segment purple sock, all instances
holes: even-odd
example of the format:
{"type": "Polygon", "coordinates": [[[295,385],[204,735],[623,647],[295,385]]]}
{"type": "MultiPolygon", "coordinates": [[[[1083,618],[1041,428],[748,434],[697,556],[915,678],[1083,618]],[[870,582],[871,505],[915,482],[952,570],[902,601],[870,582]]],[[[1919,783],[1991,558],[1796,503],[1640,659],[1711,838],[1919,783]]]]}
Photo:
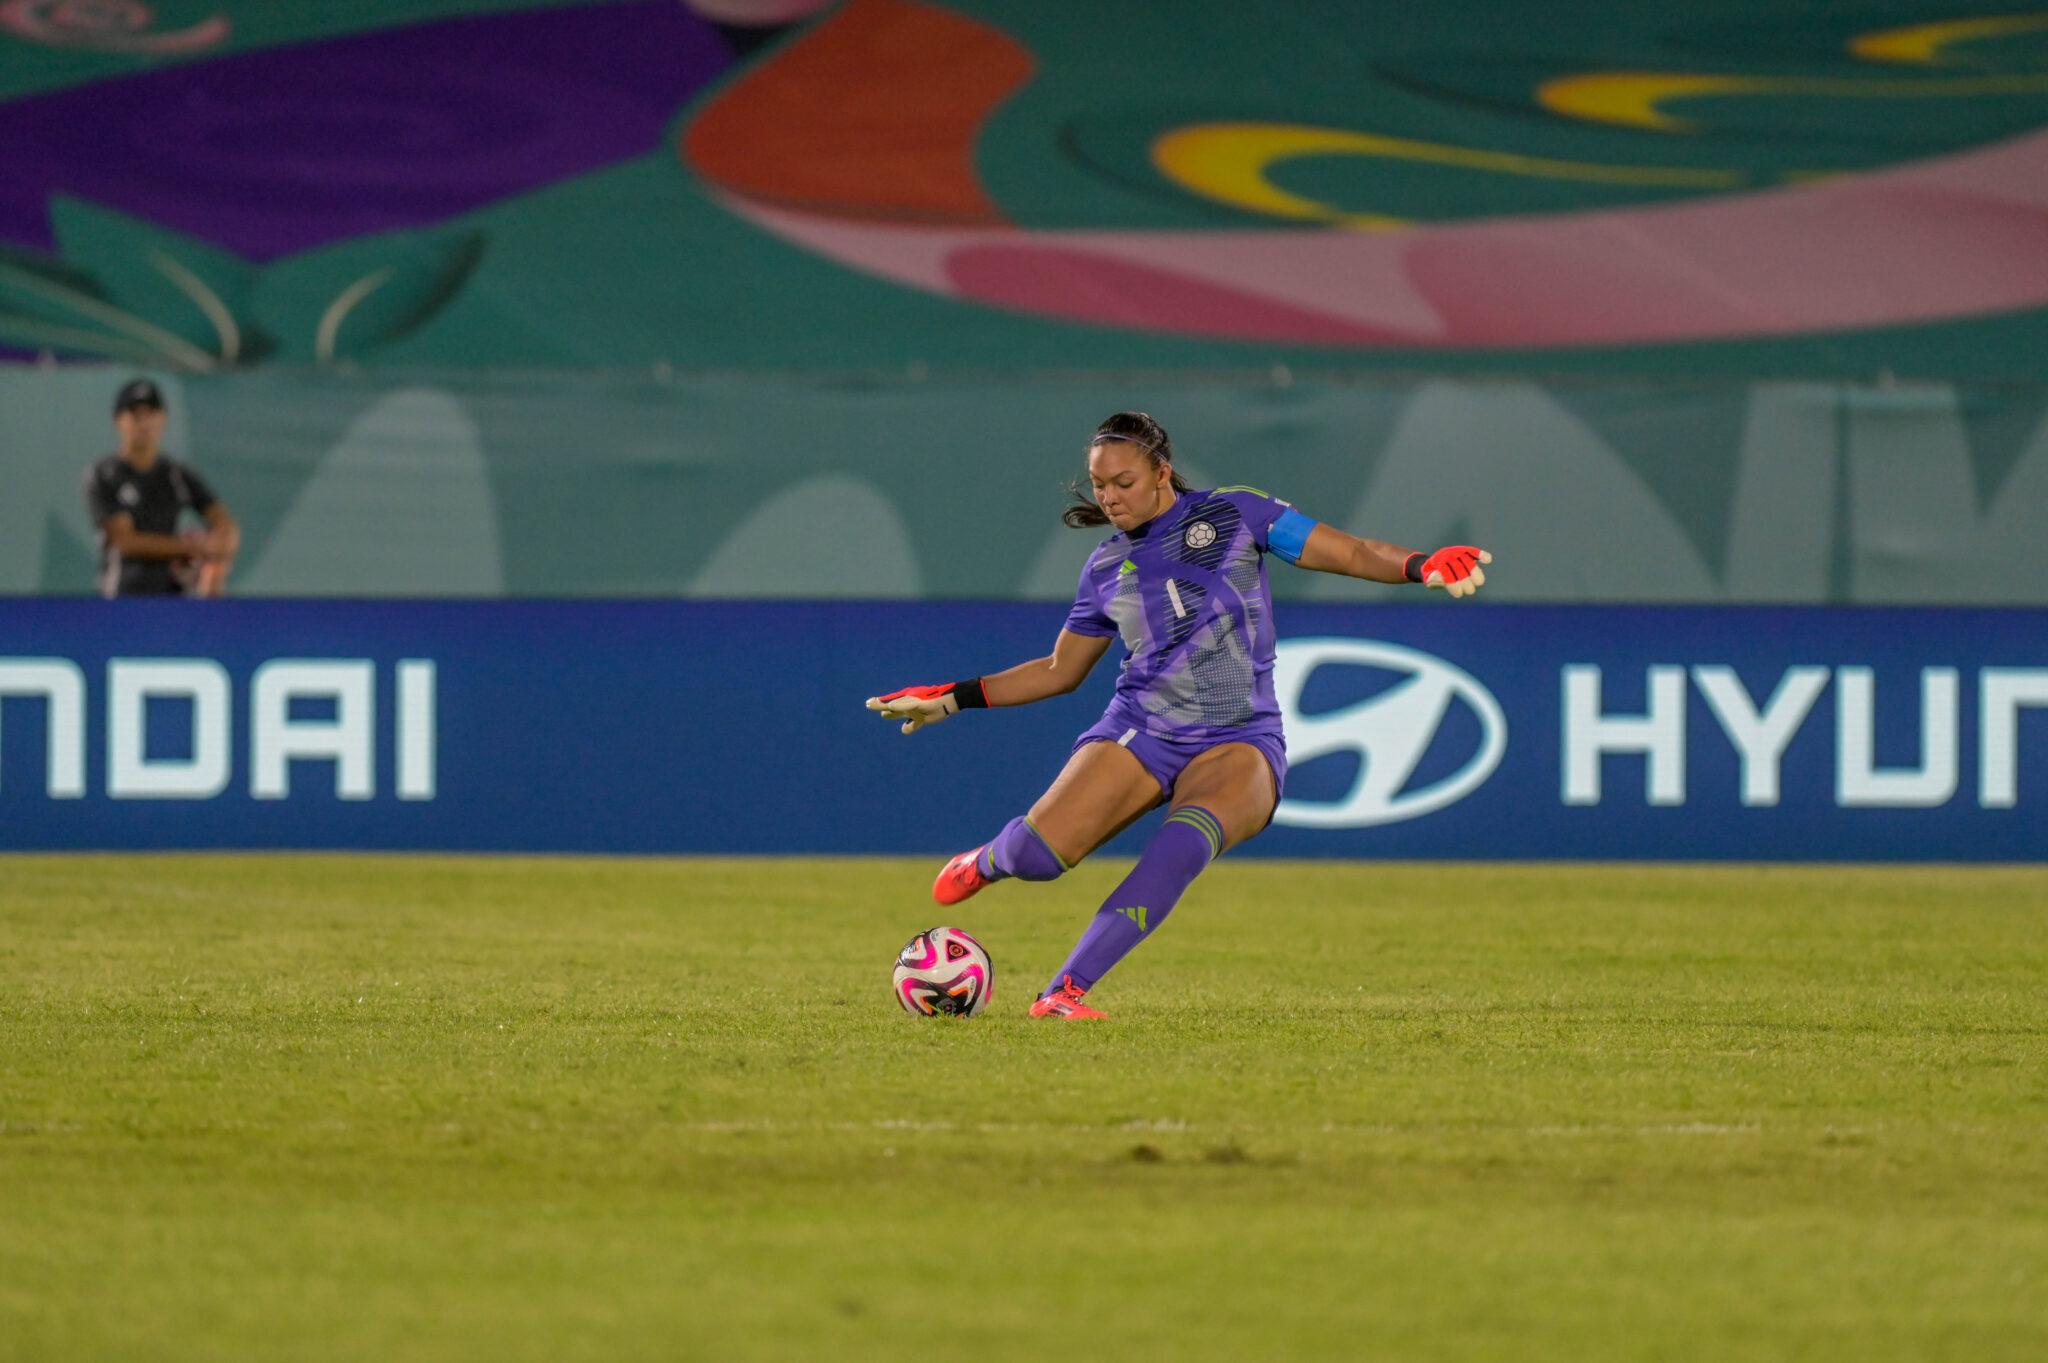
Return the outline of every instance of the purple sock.
{"type": "Polygon", "coordinates": [[[977,859],[979,870],[991,881],[1012,877],[1033,881],[1048,881],[1058,878],[1068,868],[1025,816],[1019,816],[1011,821],[996,838],[986,845],[977,859]]]}
{"type": "Polygon", "coordinates": [[[1153,835],[1135,867],[1105,901],[1049,987],[1047,993],[1069,975],[1082,990],[1091,989],[1104,974],[1162,924],[1188,886],[1220,851],[1223,844],[1222,828],[1212,813],[1190,804],[1176,809],[1153,835]]]}

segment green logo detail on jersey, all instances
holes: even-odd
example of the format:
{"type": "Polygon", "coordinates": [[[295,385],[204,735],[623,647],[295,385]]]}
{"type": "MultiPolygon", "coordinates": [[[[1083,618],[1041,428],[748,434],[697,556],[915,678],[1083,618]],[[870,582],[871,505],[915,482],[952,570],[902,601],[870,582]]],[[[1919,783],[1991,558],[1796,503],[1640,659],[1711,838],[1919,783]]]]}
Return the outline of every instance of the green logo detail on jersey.
{"type": "Polygon", "coordinates": [[[1134,574],[1137,570],[1135,564],[1127,558],[1122,563],[1118,572],[1118,577],[1120,578],[1128,574],[1134,574]]]}
{"type": "Polygon", "coordinates": [[[1149,909],[1143,906],[1121,908],[1116,911],[1131,920],[1140,928],[1141,932],[1149,931],[1148,920],[1149,909]]]}
{"type": "Polygon", "coordinates": [[[1242,485],[1236,485],[1214,489],[1219,493],[1245,492],[1253,494],[1269,500],[1276,500],[1262,490],[1253,487],[1242,485]]]}

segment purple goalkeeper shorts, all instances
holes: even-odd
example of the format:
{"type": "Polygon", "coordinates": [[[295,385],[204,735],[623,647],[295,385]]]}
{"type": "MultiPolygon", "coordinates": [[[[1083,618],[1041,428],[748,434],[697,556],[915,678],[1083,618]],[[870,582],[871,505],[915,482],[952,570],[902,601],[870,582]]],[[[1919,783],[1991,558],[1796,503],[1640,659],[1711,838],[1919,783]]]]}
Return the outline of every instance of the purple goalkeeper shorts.
{"type": "Polygon", "coordinates": [[[1276,802],[1283,793],[1287,762],[1283,735],[1274,732],[1190,740],[1170,740],[1147,733],[1115,715],[1108,715],[1076,739],[1072,751],[1097,742],[1115,743],[1131,752],[1160,785],[1164,798],[1170,799],[1179,776],[1193,759],[1214,748],[1229,743],[1242,743],[1254,747],[1264,756],[1273,774],[1276,802]]]}

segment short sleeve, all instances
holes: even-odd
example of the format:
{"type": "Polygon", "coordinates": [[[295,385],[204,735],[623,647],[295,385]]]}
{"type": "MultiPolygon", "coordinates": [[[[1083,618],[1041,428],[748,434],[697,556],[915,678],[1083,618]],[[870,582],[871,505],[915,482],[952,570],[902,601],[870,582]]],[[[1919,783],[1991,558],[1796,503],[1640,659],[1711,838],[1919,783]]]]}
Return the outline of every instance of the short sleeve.
{"type": "Polygon", "coordinates": [[[103,528],[107,520],[119,510],[111,480],[105,477],[102,464],[96,463],[86,469],[82,490],[89,519],[95,528],[103,528]]]}
{"type": "Polygon", "coordinates": [[[192,509],[203,517],[218,499],[209,485],[191,466],[180,463],[178,467],[192,509]]]}
{"type": "Polygon", "coordinates": [[[1082,570],[1077,587],[1075,600],[1063,628],[1074,634],[1095,637],[1109,637],[1118,633],[1116,626],[1104,611],[1100,593],[1093,580],[1096,558],[1101,553],[1099,549],[1091,553],[1082,570]]]}
{"type": "Polygon", "coordinates": [[[1290,564],[1297,563],[1309,534],[1317,523],[1288,504],[1257,489],[1246,487],[1218,489],[1237,507],[1256,545],[1261,551],[1272,552],[1290,564]]]}

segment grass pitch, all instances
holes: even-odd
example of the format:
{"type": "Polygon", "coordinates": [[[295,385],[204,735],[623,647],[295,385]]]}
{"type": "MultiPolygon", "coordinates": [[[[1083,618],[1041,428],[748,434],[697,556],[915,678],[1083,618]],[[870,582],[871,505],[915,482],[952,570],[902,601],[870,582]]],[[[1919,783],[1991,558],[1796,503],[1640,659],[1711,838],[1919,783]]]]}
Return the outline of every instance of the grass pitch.
{"type": "Polygon", "coordinates": [[[0,1359],[1033,1359],[2029,1359],[2048,1355],[2048,870],[1218,864],[1170,922],[1096,992],[1109,1024],[1034,1023],[1022,1011],[1122,867],[1091,863],[1054,886],[1001,885],[945,916],[989,943],[998,967],[992,1014],[969,1022],[910,1020],[889,999],[892,953],[932,921],[928,862],[0,857],[0,1359]]]}

